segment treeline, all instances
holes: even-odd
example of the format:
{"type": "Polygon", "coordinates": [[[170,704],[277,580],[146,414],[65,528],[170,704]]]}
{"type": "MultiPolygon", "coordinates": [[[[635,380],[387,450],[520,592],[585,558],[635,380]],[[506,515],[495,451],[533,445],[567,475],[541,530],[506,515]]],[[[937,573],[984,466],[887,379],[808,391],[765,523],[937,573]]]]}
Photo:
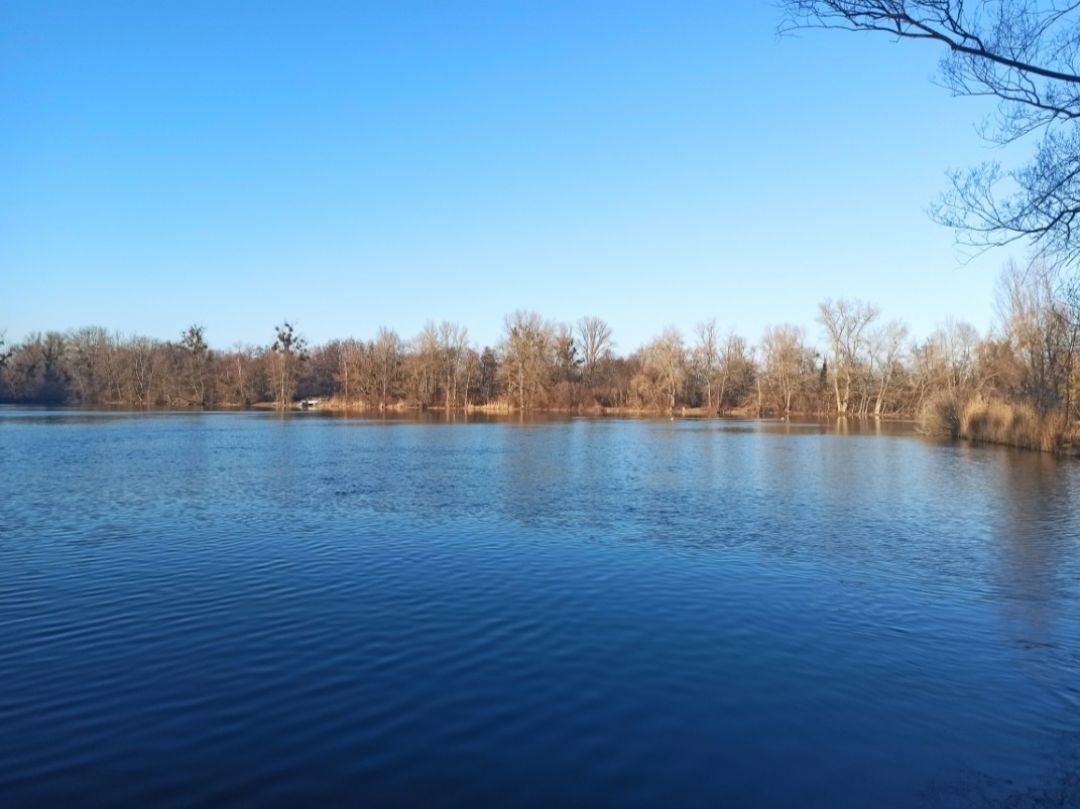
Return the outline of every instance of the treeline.
{"type": "Polygon", "coordinates": [[[785,416],[793,413],[888,416],[917,416],[936,395],[979,396],[1024,403],[1040,413],[1061,413],[1067,422],[1076,417],[1077,349],[1080,345],[1080,309],[1076,299],[1039,268],[1009,266],[1002,278],[999,325],[986,336],[967,323],[949,321],[922,340],[912,339],[902,321],[885,321],[875,305],[849,300],[825,301],[818,306],[816,341],[801,327],[788,324],[769,327],[755,344],[721,329],[715,320],[699,324],[688,334],[670,327],[633,353],[618,354],[610,327],[600,318],[586,317],[574,324],[556,323],[522,310],[506,316],[502,337],[495,346],[475,347],[464,327],[454,323],[429,324],[411,340],[383,327],[372,340],[345,339],[311,347],[289,322],[278,326],[267,345],[211,350],[202,327],[192,326],[173,342],[116,334],[99,327],[32,334],[16,345],[0,345],[0,400],[11,403],[102,405],[148,408],[244,408],[266,403],[289,408],[299,400],[323,398],[342,408],[399,408],[675,412],[785,416]]]}

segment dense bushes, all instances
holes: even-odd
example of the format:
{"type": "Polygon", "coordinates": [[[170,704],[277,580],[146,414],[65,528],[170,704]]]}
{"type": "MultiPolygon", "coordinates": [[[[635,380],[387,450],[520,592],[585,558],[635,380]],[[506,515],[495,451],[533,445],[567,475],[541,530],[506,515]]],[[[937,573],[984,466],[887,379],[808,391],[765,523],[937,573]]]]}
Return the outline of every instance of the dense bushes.
{"type": "Polygon", "coordinates": [[[961,416],[966,403],[966,397],[953,390],[944,390],[932,395],[925,400],[918,414],[919,431],[931,437],[955,439],[959,437],[961,429],[961,416]]]}

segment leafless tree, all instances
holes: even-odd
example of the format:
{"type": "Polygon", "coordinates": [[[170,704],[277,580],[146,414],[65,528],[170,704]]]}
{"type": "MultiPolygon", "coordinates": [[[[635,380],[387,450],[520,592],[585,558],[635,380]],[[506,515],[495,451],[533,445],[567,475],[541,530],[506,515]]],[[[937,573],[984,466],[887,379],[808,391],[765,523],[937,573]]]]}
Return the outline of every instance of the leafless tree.
{"type": "Polygon", "coordinates": [[[460,384],[465,374],[467,357],[469,348],[467,328],[458,324],[443,320],[437,330],[437,339],[445,406],[447,411],[458,406],[458,396],[460,384]]]}
{"type": "Polygon", "coordinates": [[[761,344],[763,359],[763,377],[778,399],[781,411],[785,417],[789,417],[792,411],[792,401],[800,391],[806,378],[812,371],[812,363],[809,361],[802,328],[788,324],[768,328],[765,332],[761,344]]]}
{"type": "Polygon", "coordinates": [[[205,338],[205,329],[200,325],[191,325],[181,336],[180,344],[187,356],[187,372],[191,391],[190,402],[199,407],[206,405],[206,378],[210,358],[209,351],[205,338]]]}
{"type": "MultiPolygon", "coordinates": [[[[706,394],[706,406],[709,414],[715,413],[717,408],[714,404],[714,391],[717,387],[718,378],[722,373],[722,368],[719,341],[719,335],[716,318],[697,324],[695,331],[697,340],[693,350],[693,357],[694,365],[705,388],[706,394]]],[[[718,386],[723,389],[723,381],[718,386]]]]}
{"type": "Polygon", "coordinates": [[[13,348],[9,348],[5,349],[6,341],[6,330],[0,329],[0,397],[4,396],[6,392],[6,372],[8,362],[14,350],[13,348]]]}
{"type": "Polygon", "coordinates": [[[285,321],[279,326],[275,327],[275,339],[271,348],[273,359],[275,399],[276,406],[280,409],[289,408],[294,398],[300,366],[308,357],[306,339],[295,331],[295,327],[289,321],[285,321]]]}
{"type": "Polygon", "coordinates": [[[577,329],[581,350],[582,374],[586,385],[593,385],[596,380],[596,372],[598,367],[603,360],[610,356],[613,349],[612,335],[611,330],[607,323],[598,317],[586,316],[578,320],[577,329]]]}
{"type": "Polygon", "coordinates": [[[338,356],[338,366],[335,376],[346,410],[351,408],[353,400],[359,391],[362,358],[365,348],[361,342],[353,338],[340,341],[338,356]]]}
{"type": "Polygon", "coordinates": [[[527,410],[539,405],[552,380],[554,361],[554,347],[555,327],[535,313],[518,310],[506,318],[501,346],[503,378],[507,392],[515,399],[520,410],[527,410]]]}
{"type": "Polygon", "coordinates": [[[1061,409],[1068,414],[1070,409],[1074,367],[1080,336],[1080,323],[1073,317],[1067,302],[1056,295],[1050,273],[1044,265],[1036,263],[1023,267],[1010,261],[1004,271],[999,287],[999,309],[1006,337],[1021,369],[1021,393],[1043,412],[1061,409]]]}
{"type": "Polygon", "coordinates": [[[889,388],[895,376],[908,334],[908,327],[900,320],[891,320],[883,327],[873,332],[870,338],[871,382],[876,371],[877,387],[873,414],[877,417],[884,415],[889,388]]]}
{"type": "Polygon", "coordinates": [[[412,396],[420,406],[427,407],[436,403],[443,366],[441,345],[439,340],[438,327],[434,321],[428,321],[419,334],[411,342],[408,363],[409,386],[412,396]]]}
{"type": "Polygon", "coordinates": [[[400,379],[403,347],[401,339],[394,330],[381,326],[371,346],[371,356],[379,407],[384,407],[395,393],[400,379]]]}
{"type": "Polygon", "coordinates": [[[786,32],[814,28],[883,33],[897,40],[922,40],[945,48],[939,80],[957,96],[990,96],[998,101],[998,115],[983,127],[983,135],[994,143],[1008,143],[1028,137],[1035,138],[1034,155],[1029,162],[1008,172],[992,161],[951,175],[952,188],[932,210],[936,220],[956,229],[960,242],[978,250],[1028,239],[1036,254],[1053,264],[1076,268],[1080,244],[1073,231],[1080,208],[1080,59],[1080,5],[1068,0],[783,0],[785,16],[779,30],[786,32]]]}
{"type": "Polygon", "coordinates": [[[718,408],[722,414],[729,405],[739,403],[749,396],[756,374],[752,353],[743,338],[732,332],[726,338],[720,360],[720,387],[718,393],[718,408]]]}
{"type": "Polygon", "coordinates": [[[68,344],[71,355],[69,367],[77,401],[84,403],[107,403],[111,396],[111,378],[109,356],[111,349],[109,333],[101,327],[85,327],[72,332],[68,340],[68,344]]]}
{"type": "Polygon", "coordinates": [[[217,360],[219,384],[227,403],[239,407],[246,407],[259,400],[261,350],[251,346],[237,343],[232,350],[221,355],[217,360]]]}
{"type": "Polygon", "coordinates": [[[136,337],[128,340],[126,348],[130,358],[130,375],[131,399],[141,407],[150,407],[157,404],[158,395],[157,386],[159,382],[164,358],[160,344],[148,337],[136,337]]]}
{"type": "Polygon", "coordinates": [[[658,390],[662,392],[665,409],[671,411],[675,409],[679,392],[685,380],[686,372],[686,352],[682,336],[676,327],[668,327],[642,349],[643,374],[651,378],[658,390]]]}
{"type": "Polygon", "coordinates": [[[925,392],[940,390],[952,392],[970,390],[978,388],[977,365],[978,332],[971,324],[950,318],[915,349],[916,372],[921,378],[920,383],[925,392]]]}
{"type": "Polygon", "coordinates": [[[819,304],[819,321],[823,326],[831,348],[832,362],[830,369],[833,384],[837,414],[843,416],[848,414],[851,400],[853,382],[867,346],[867,329],[878,316],[878,310],[870,304],[842,299],[834,303],[830,299],[819,304]]]}

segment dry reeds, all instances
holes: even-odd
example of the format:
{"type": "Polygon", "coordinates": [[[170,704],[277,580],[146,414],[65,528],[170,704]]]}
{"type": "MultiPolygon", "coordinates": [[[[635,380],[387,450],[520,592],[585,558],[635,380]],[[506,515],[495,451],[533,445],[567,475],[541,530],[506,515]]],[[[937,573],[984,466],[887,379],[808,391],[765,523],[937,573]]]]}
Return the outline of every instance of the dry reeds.
{"type": "Polygon", "coordinates": [[[969,396],[955,391],[945,390],[932,395],[924,401],[920,409],[918,420],[918,431],[930,437],[956,439],[960,437],[961,415],[969,396]]]}
{"type": "Polygon", "coordinates": [[[1069,447],[1069,430],[1064,417],[1059,414],[1040,414],[1034,407],[1024,402],[1010,402],[977,394],[946,391],[929,398],[925,403],[920,414],[919,430],[926,435],[990,443],[1049,452],[1059,452],[1069,447]]]}

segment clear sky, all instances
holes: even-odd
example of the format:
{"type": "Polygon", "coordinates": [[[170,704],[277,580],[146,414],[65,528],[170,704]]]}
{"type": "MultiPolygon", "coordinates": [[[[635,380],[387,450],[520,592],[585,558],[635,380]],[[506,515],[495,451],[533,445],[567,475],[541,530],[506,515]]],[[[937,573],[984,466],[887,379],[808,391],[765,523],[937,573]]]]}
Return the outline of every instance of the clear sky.
{"type": "Polygon", "coordinates": [[[0,326],[15,340],[31,331],[93,324],[173,340],[188,323],[202,323],[213,346],[268,342],[275,323],[289,317],[313,341],[372,334],[383,323],[410,337],[429,319],[462,321],[478,344],[497,340],[505,313],[523,307],[562,321],[593,313],[610,321],[620,350],[631,350],[670,323],[685,329],[711,315],[755,342],[767,324],[791,321],[816,337],[815,304],[827,296],[867,298],[923,335],[949,315],[988,327],[1002,253],[962,264],[951,233],[930,222],[925,211],[946,183],[945,171],[994,156],[974,130],[989,109],[980,101],[954,98],[931,82],[940,53],[930,45],[832,32],[777,38],[778,9],[766,0],[719,2],[539,2],[119,2],[4,0],[0,5],[0,326]]]}

